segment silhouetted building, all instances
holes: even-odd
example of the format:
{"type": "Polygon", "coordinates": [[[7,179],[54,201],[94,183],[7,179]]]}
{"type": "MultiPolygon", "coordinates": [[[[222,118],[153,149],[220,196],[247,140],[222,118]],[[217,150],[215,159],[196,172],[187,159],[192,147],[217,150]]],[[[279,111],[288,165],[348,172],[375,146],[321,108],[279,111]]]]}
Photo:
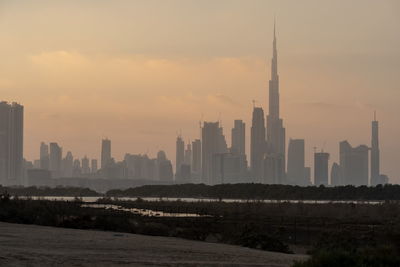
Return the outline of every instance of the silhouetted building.
{"type": "Polygon", "coordinates": [[[197,139],[192,142],[192,164],[191,162],[192,179],[196,182],[200,182],[201,176],[201,161],[202,157],[201,146],[201,141],[198,139],[197,139]]]}
{"type": "Polygon", "coordinates": [[[235,120],[234,123],[234,128],[232,128],[232,132],[231,149],[231,153],[233,153],[239,155],[245,155],[245,123],[241,120],[235,120]]]}
{"type": "Polygon", "coordinates": [[[111,140],[107,139],[103,139],[102,142],[101,159],[101,169],[105,168],[108,164],[110,164],[112,158],[111,153],[111,140]]]}
{"type": "Polygon", "coordinates": [[[343,185],[343,183],[341,175],[341,170],[339,164],[335,163],[333,163],[331,170],[331,183],[329,183],[333,186],[339,186],[343,185]]]}
{"type": "Polygon", "coordinates": [[[308,185],[307,178],[305,172],[305,143],[304,139],[290,139],[288,149],[287,177],[288,184],[304,186],[308,185]]]}
{"type": "Polygon", "coordinates": [[[185,156],[184,149],[184,142],[181,137],[182,136],[178,136],[176,142],[176,166],[175,170],[176,174],[176,179],[179,180],[180,178],[180,167],[184,162],[184,154],[185,156]]]}
{"type": "Polygon", "coordinates": [[[312,184],[311,181],[311,167],[305,167],[305,178],[306,184],[307,186],[312,184]]]}
{"type": "Polygon", "coordinates": [[[263,163],[265,152],[266,143],[265,134],[265,128],[264,113],[262,107],[254,107],[252,117],[251,136],[250,159],[250,165],[251,171],[254,181],[258,182],[262,182],[263,178],[263,163]]]}
{"type": "Polygon", "coordinates": [[[50,151],[49,170],[51,171],[52,175],[52,177],[57,178],[59,178],[61,175],[62,155],[62,149],[57,143],[53,142],[54,143],[50,143],[50,151]]]}
{"type": "Polygon", "coordinates": [[[234,183],[247,182],[248,177],[247,170],[247,164],[246,160],[245,155],[240,155],[232,153],[214,153],[212,160],[212,184],[230,183],[234,183]]]}
{"type": "Polygon", "coordinates": [[[6,102],[0,102],[0,184],[7,185],[14,185],[21,184],[23,176],[23,126],[24,110],[23,106],[16,103],[10,104],[6,102]]]}
{"type": "Polygon", "coordinates": [[[62,176],[65,177],[72,177],[73,175],[73,157],[71,152],[69,151],[68,151],[65,158],[63,159],[62,164],[62,176]]]}
{"type": "Polygon", "coordinates": [[[374,114],[374,121],[372,121],[372,125],[371,144],[371,185],[374,186],[379,185],[377,184],[382,184],[382,181],[380,181],[380,160],[379,139],[379,124],[377,120],[376,121],[376,117],[374,114]]]}
{"type": "Polygon", "coordinates": [[[87,175],[90,174],[89,158],[88,160],[87,156],[85,156],[82,160],[82,173],[83,175],[87,175]]]}
{"type": "Polygon", "coordinates": [[[49,168],[49,149],[48,145],[43,142],[42,142],[40,146],[40,168],[43,169],[48,170],[49,168]]]}
{"type": "Polygon", "coordinates": [[[27,186],[52,186],[52,180],[51,171],[43,169],[29,169],[31,170],[27,170],[27,186]]]}
{"type": "Polygon", "coordinates": [[[184,156],[184,164],[189,165],[191,165],[192,159],[192,149],[191,144],[189,141],[188,144],[187,144],[184,156]]]}
{"type": "Polygon", "coordinates": [[[369,149],[367,146],[363,145],[354,148],[346,141],[341,141],[340,144],[340,166],[342,178],[344,185],[356,185],[354,186],[368,185],[368,178],[369,159],[368,155],[369,149]]]}
{"type": "Polygon", "coordinates": [[[158,166],[159,170],[158,169],[159,176],[159,180],[162,181],[173,181],[173,173],[172,164],[170,160],[166,160],[159,162],[158,166]]]}
{"type": "Polygon", "coordinates": [[[97,173],[98,169],[98,163],[97,159],[92,159],[91,162],[91,171],[93,174],[97,173]]]}
{"type": "Polygon", "coordinates": [[[263,177],[262,182],[268,184],[281,184],[284,177],[283,178],[284,173],[282,173],[282,169],[285,163],[285,161],[282,154],[281,154],[270,153],[266,154],[264,158],[262,167],[263,167],[262,171],[263,177]]]}
{"type": "Polygon", "coordinates": [[[210,184],[211,182],[212,170],[211,165],[212,167],[212,155],[219,152],[219,143],[220,139],[219,135],[220,131],[218,122],[204,122],[202,130],[202,182],[206,184],[210,184]]]}
{"type": "Polygon", "coordinates": [[[82,173],[81,163],[79,159],[75,159],[73,162],[73,172],[72,176],[75,177],[80,177],[82,173]]]}
{"type": "Polygon", "coordinates": [[[314,183],[316,186],[323,185],[327,186],[329,182],[329,171],[328,169],[329,153],[320,152],[316,152],[315,154],[314,152],[314,183]]]}
{"type": "Polygon", "coordinates": [[[280,117],[279,83],[278,68],[278,59],[276,41],[275,28],[275,24],[274,26],[273,55],[271,62],[271,79],[269,82],[269,113],[267,117],[267,148],[266,152],[270,161],[267,165],[275,163],[279,165],[272,167],[277,170],[276,173],[276,177],[271,177],[272,180],[277,181],[278,184],[284,183],[285,173],[285,129],[283,126],[283,121],[280,117]],[[275,156],[275,160],[271,159],[275,156]]]}
{"type": "Polygon", "coordinates": [[[36,159],[37,160],[34,160],[33,164],[33,168],[36,169],[40,169],[41,167],[41,166],[40,162],[41,164],[40,160],[36,159]]]}

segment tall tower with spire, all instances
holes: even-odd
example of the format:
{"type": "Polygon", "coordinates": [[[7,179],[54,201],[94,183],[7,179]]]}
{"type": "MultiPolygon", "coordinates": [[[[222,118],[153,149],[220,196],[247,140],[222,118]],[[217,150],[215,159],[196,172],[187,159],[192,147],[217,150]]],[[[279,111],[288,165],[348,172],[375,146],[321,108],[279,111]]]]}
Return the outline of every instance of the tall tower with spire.
{"type": "Polygon", "coordinates": [[[285,139],[286,134],[283,125],[283,121],[280,117],[279,90],[278,60],[277,44],[276,35],[275,20],[274,23],[273,48],[273,56],[271,62],[271,78],[269,82],[269,113],[267,116],[267,145],[266,158],[269,162],[266,163],[266,167],[275,169],[273,172],[267,170],[265,179],[267,183],[275,183],[279,184],[284,183],[286,162],[285,157],[285,148],[286,144],[285,139]]]}

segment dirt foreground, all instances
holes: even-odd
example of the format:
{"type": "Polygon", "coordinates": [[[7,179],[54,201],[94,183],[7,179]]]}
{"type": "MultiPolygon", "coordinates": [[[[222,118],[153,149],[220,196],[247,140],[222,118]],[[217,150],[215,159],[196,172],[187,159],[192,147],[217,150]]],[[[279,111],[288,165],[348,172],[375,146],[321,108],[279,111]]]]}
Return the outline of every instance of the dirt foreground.
{"type": "Polygon", "coordinates": [[[166,237],[156,237],[121,233],[46,227],[40,226],[0,223],[0,266],[115,266],[119,265],[134,266],[278,266],[290,266],[294,260],[303,260],[307,256],[299,255],[291,255],[257,250],[235,246],[186,240],[166,237]]]}

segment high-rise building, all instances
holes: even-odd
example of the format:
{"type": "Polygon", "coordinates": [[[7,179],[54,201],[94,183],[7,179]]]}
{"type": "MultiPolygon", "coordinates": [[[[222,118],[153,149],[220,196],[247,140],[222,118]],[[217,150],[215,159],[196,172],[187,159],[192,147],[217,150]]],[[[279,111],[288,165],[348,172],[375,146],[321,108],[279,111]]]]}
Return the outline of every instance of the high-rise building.
{"type": "Polygon", "coordinates": [[[354,186],[368,185],[369,159],[369,148],[365,145],[361,145],[357,147],[353,148],[347,141],[341,141],[340,144],[340,166],[343,184],[346,185],[356,185],[354,186]]]}
{"type": "Polygon", "coordinates": [[[212,164],[213,154],[226,152],[221,150],[225,145],[220,143],[225,139],[221,135],[221,129],[219,126],[219,122],[204,122],[202,130],[202,150],[201,148],[202,154],[202,182],[206,184],[212,184],[212,164]]]}
{"type": "Polygon", "coordinates": [[[304,139],[290,139],[288,149],[287,175],[287,182],[288,184],[304,186],[308,185],[308,181],[306,180],[305,167],[305,143],[304,139]]]}
{"type": "Polygon", "coordinates": [[[232,128],[231,149],[231,153],[233,153],[239,155],[245,155],[245,123],[241,120],[235,120],[234,123],[234,128],[232,128]]]}
{"type": "Polygon", "coordinates": [[[343,185],[343,183],[341,175],[341,170],[339,164],[335,163],[333,163],[331,170],[331,180],[330,184],[333,186],[338,186],[343,185]]]}
{"type": "Polygon", "coordinates": [[[50,152],[49,169],[52,173],[52,177],[54,178],[58,178],[61,176],[62,158],[62,149],[57,143],[53,142],[54,143],[50,143],[50,152]]]}
{"type": "Polygon", "coordinates": [[[48,145],[43,142],[42,142],[40,146],[40,168],[43,169],[48,170],[49,168],[49,149],[48,145]]]}
{"type": "Polygon", "coordinates": [[[176,166],[175,171],[176,175],[176,179],[180,179],[180,169],[181,165],[184,163],[184,150],[185,150],[184,146],[184,142],[181,136],[179,135],[176,140],[176,166]]]}
{"type": "Polygon", "coordinates": [[[380,181],[380,160],[379,139],[379,124],[377,120],[376,121],[376,116],[374,113],[374,119],[372,122],[371,149],[371,185],[374,186],[379,185],[377,184],[382,184],[382,181],[380,181]]]}
{"type": "Polygon", "coordinates": [[[111,150],[111,140],[110,140],[106,138],[102,140],[101,160],[101,169],[103,169],[107,167],[111,162],[112,161],[111,150]]]}
{"type": "Polygon", "coordinates": [[[266,152],[269,156],[272,165],[274,161],[278,165],[273,168],[277,170],[276,173],[276,177],[271,177],[272,180],[277,181],[278,184],[284,183],[285,171],[285,129],[283,126],[283,121],[280,117],[279,83],[278,66],[278,57],[277,50],[275,28],[274,24],[273,52],[273,56],[271,62],[271,79],[269,82],[269,113],[267,117],[267,148],[266,152]]]}
{"type": "Polygon", "coordinates": [[[82,174],[86,175],[90,173],[89,159],[88,159],[86,155],[83,159],[82,157],[82,174]]]}
{"type": "Polygon", "coordinates": [[[188,145],[187,143],[186,148],[184,156],[184,163],[187,165],[191,165],[192,159],[192,146],[190,142],[188,142],[188,145]]]}
{"type": "Polygon", "coordinates": [[[62,161],[62,176],[65,177],[72,177],[73,175],[73,156],[71,152],[69,151],[68,151],[65,157],[62,161]]]}
{"type": "Polygon", "coordinates": [[[191,162],[192,168],[192,172],[196,173],[200,173],[201,171],[201,143],[200,139],[197,139],[192,142],[192,164],[191,162]]]}
{"type": "Polygon", "coordinates": [[[93,174],[97,173],[98,169],[98,163],[97,159],[92,159],[91,162],[91,171],[93,174]]]}
{"type": "Polygon", "coordinates": [[[23,117],[24,110],[23,106],[16,103],[10,104],[6,102],[0,102],[0,184],[7,184],[14,185],[22,183],[23,175],[23,117]]]}
{"type": "Polygon", "coordinates": [[[251,136],[250,159],[250,163],[251,173],[255,182],[262,182],[263,178],[263,162],[265,154],[266,143],[265,134],[265,128],[264,113],[262,107],[254,107],[252,117],[251,136]]]}
{"type": "Polygon", "coordinates": [[[314,154],[314,183],[316,186],[323,185],[327,186],[329,183],[329,170],[328,172],[329,153],[321,152],[317,152],[315,153],[314,154]]]}

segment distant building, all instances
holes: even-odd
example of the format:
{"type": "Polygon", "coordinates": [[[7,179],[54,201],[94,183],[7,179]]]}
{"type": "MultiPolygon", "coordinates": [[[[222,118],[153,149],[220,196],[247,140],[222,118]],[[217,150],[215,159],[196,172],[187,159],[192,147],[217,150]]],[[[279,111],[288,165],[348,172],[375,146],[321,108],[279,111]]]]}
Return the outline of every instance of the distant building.
{"type": "Polygon", "coordinates": [[[79,159],[75,159],[73,162],[73,172],[72,176],[75,177],[79,177],[83,174],[82,173],[81,163],[79,159]]]}
{"type": "Polygon", "coordinates": [[[160,169],[158,171],[159,175],[159,180],[162,181],[173,181],[173,175],[172,164],[170,160],[166,160],[159,162],[158,168],[160,169]]]}
{"type": "Polygon", "coordinates": [[[201,145],[201,141],[198,139],[197,139],[192,142],[192,161],[191,166],[192,174],[192,179],[195,179],[196,182],[199,182],[201,177],[201,162],[202,156],[201,145]]]}
{"type": "Polygon", "coordinates": [[[274,166],[270,166],[276,171],[272,172],[267,170],[268,174],[267,177],[275,183],[280,184],[285,183],[286,165],[286,160],[285,156],[286,150],[286,144],[285,140],[286,132],[283,126],[283,121],[280,117],[280,101],[279,86],[278,63],[277,41],[275,31],[275,25],[274,25],[273,48],[273,56],[271,62],[271,78],[269,82],[269,112],[267,116],[267,138],[266,136],[267,144],[266,151],[268,161],[266,165],[277,164],[274,166]],[[276,175],[272,177],[269,177],[271,175],[276,175]]]}
{"type": "Polygon", "coordinates": [[[288,184],[296,185],[305,186],[309,184],[305,172],[305,143],[304,139],[290,139],[288,149],[287,175],[287,180],[288,184]]]}
{"type": "Polygon", "coordinates": [[[97,173],[98,169],[98,163],[97,159],[92,159],[91,162],[91,171],[93,174],[97,173]]]}
{"type": "Polygon", "coordinates": [[[36,159],[37,160],[34,160],[33,164],[33,168],[36,169],[40,169],[41,163],[40,165],[40,160],[36,159]]]}
{"type": "Polygon", "coordinates": [[[82,160],[82,173],[83,175],[87,175],[90,174],[89,158],[88,160],[87,156],[85,156],[82,160]]]}
{"type": "Polygon", "coordinates": [[[50,152],[49,169],[52,173],[52,176],[55,178],[59,178],[61,175],[62,155],[62,149],[57,143],[53,142],[54,143],[50,143],[50,152]]]}
{"type": "Polygon", "coordinates": [[[233,153],[237,155],[245,155],[245,123],[241,120],[235,120],[234,123],[234,128],[232,128],[231,153],[233,153]]]}
{"type": "Polygon", "coordinates": [[[369,149],[367,146],[363,145],[354,148],[346,141],[341,141],[340,144],[340,166],[343,183],[345,185],[356,185],[354,186],[368,185],[369,153],[369,149]]]}
{"type": "Polygon", "coordinates": [[[212,175],[212,160],[213,154],[219,153],[219,145],[220,139],[219,135],[220,133],[219,126],[219,122],[204,122],[202,130],[202,169],[202,182],[206,184],[210,184],[212,175]]]}
{"type": "Polygon", "coordinates": [[[185,150],[184,146],[184,142],[181,136],[178,136],[176,140],[176,166],[175,170],[176,174],[176,180],[179,180],[180,178],[180,168],[181,166],[184,162],[184,154],[185,156],[184,150],[185,150]]]}
{"type": "Polygon", "coordinates": [[[101,169],[105,168],[108,164],[110,164],[112,159],[111,152],[111,140],[107,139],[103,139],[102,142],[101,159],[101,169]]]}
{"type": "Polygon", "coordinates": [[[49,149],[48,145],[43,142],[42,142],[40,146],[40,168],[43,169],[48,170],[49,168],[49,149]]]}
{"type": "Polygon", "coordinates": [[[74,161],[72,153],[69,151],[68,151],[65,158],[62,161],[62,176],[65,177],[72,177],[73,175],[73,161],[74,161]]]}
{"type": "Polygon", "coordinates": [[[323,185],[327,186],[329,183],[329,174],[328,165],[329,157],[329,153],[320,152],[316,152],[315,154],[314,152],[314,182],[316,186],[323,185]]]}
{"type": "Polygon", "coordinates": [[[16,103],[10,104],[6,102],[0,102],[0,184],[7,185],[16,185],[21,184],[23,177],[23,130],[24,110],[23,106],[16,103]]]}
{"type": "Polygon", "coordinates": [[[280,154],[269,153],[265,155],[263,162],[263,167],[262,172],[263,176],[262,183],[271,184],[281,184],[284,178],[283,175],[282,170],[284,163],[285,165],[284,155],[279,153],[280,154]]]}
{"type": "Polygon", "coordinates": [[[30,186],[52,186],[52,180],[51,171],[43,169],[29,169],[31,170],[27,170],[27,185],[30,186]]]}
{"type": "Polygon", "coordinates": [[[265,133],[266,133],[263,109],[260,107],[254,107],[253,111],[252,120],[251,132],[250,163],[250,167],[253,178],[255,182],[262,182],[263,178],[263,162],[265,154],[266,144],[266,140],[265,133]]]}
{"type": "Polygon", "coordinates": [[[384,184],[388,183],[388,178],[386,175],[382,175],[380,172],[380,159],[379,138],[379,123],[376,119],[376,113],[374,113],[374,120],[372,121],[371,130],[372,128],[371,137],[371,178],[370,180],[371,186],[375,186],[379,184],[384,184]]]}
{"type": "Polygon", "coordinates": [[[343,185],[342,177],[341,172],[340,166],[336,162],[334,163],[333,164],[331,170],[331,183],[329,183],[333,186],[339,186],[343,185]]]}

